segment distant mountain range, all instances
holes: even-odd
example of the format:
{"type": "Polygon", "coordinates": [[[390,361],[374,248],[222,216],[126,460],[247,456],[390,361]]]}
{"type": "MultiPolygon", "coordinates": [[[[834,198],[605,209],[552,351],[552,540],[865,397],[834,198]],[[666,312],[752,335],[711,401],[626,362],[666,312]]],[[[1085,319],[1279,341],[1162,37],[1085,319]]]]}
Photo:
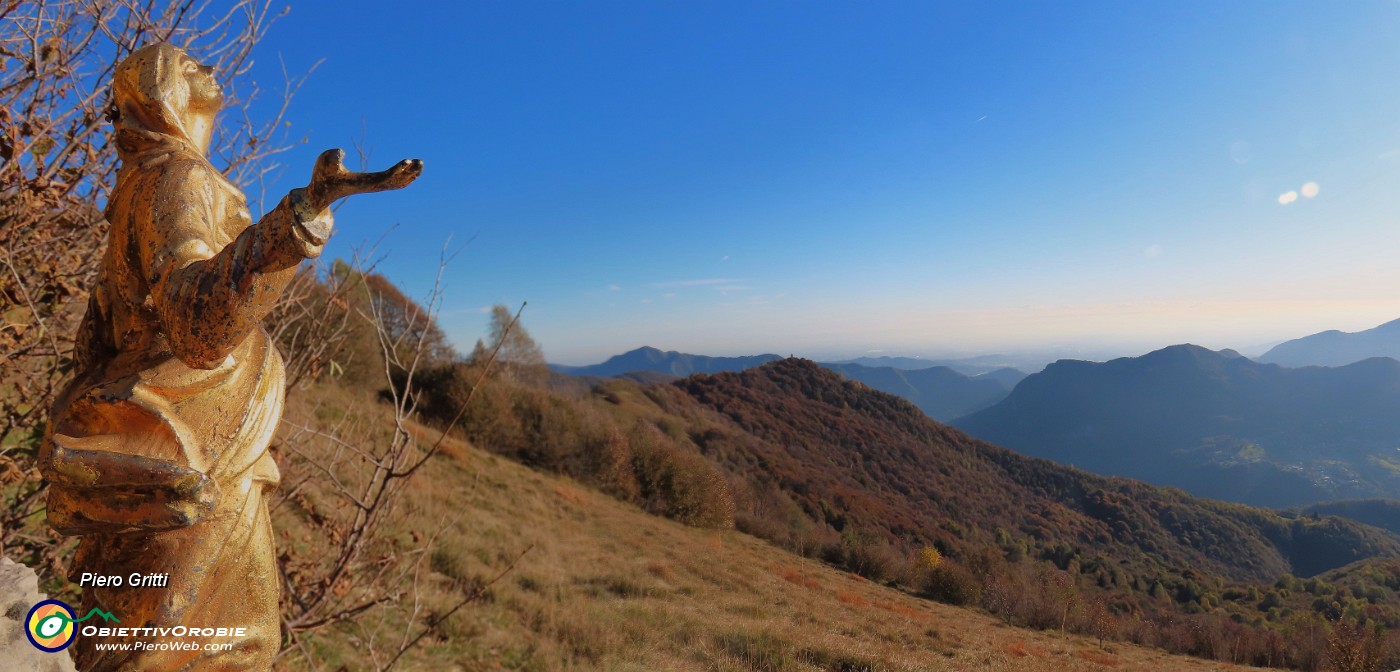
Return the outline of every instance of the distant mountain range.
{"type": "Polygon", "coordinates": [[[1178,487],[1197,495],[1267,506],[1294,506],[1325,500],[1400,496],[1400,362],[1376,357],[1338,368],[1313,367],[1294,369],[1252,361],[1229,350],[1216,352],[1194,345],[1176,345],[1138,357],[1099,363],[1063,360],[1022,381],[1007,398],[991,407],[956,420],[952,424],[980,438],[1020,451],[1101,473],[1126,476],[1178,487]]]}
{"type": "Polygon", "coordinates": [[[1342,366],[1373,357],[1387,357],[1400,359],[1400,320],[1395,320],[1370,329],[1353,333],[1331,330],[1284,342],[1276,346],[1257,358],[1260,362],[1273,363],[1288,367],[1319,366],[1342,366]]]}
{"type": "Polygon", "coordinates": [[[977,376],[968,376],[944,365],[914,370],[907,370],[890,367],[873,367],[850,363],[819,363],[824,367],[840,374],[848,379],[860,382],[872,388],[901,397],[913,403],[928,416],[936,420],[947,421],[988,407],[1005,398],[1025,374],[1014,369],[1000,369],[977,376]]]}
{"type": "Polygon", "coordinates": [[[852,364],[874,368],[891,368],[903,370],[921,370],[936,367],[944,367],[968,376],[975,376],[1006,368],[1013,368],[1018,364],[1007,357],[1000,355],[985,355],[974,357],[955,359],[928,359],[912,357],[896,357],[888,356],[856,358],[832,362],[839,365],[852,364]]]}
{"type": "Polygon", "coordinates": [[[664,351],[651,347],[642,347],[610,358],[601,364],[585,366],[550,365],[551,370],[581,376],[612,376],[645,371],[683,377],[698,373],[712,374],[731,371],[740,371],[782,358],[775,354],[735,357],[714,357],[682,353],[675,351],[664,351]]]}
{"type": "MultiPolygon", "coordinates": [[[[986,408],[1005,398],[1025,374],[1018,370],[1009,368],[986,368],[977,375],[968,375],[948,366],[934,364],[929,360],[883,357],[820,365],[877,390],[897,395],[912,402],[931,418],[946,421],[986,408]],[[911,369],[901,365],[922,361],[923,367],[911,369]],[[858,362],[882,362],[881,367],[858,362]]],[[[626,377],[639,381],[656,382],[668,376],[683,377],[697,373],[712,374],[747,370],[781,358],[777,355],[762,355],[743,357],[710,357],[644,347],[611,358],[598,365],[574,367],[550,365],[557,372],[578,376],[626,377]]],[[[999,356],[990,356],[979,360],[996,361],[999,356]]]]}
{"type": "Polygon", "coordinates": [[[882,356],[874,357],[863,357],[834,361],[839,364],[858,364],[871,367],[889,367],[898,369],[915,370],[939,366],[947,367],[969,376],[976,376],[1007,368],[1027,372],[1038,372],[1050,363],[1063,359],[1077,359],[1102,361],[1128,353],[1118,350],[1091,349],[1059,347],[1024,351],[1013,354],[992,354],[958,358],[935,358],[882,356]]]}

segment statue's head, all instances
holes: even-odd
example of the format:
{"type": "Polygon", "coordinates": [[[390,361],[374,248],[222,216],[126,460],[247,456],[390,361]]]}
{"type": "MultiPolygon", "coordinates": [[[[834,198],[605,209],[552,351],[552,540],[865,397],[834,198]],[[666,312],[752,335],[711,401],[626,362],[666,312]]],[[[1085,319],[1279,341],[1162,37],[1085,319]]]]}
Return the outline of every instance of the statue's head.
{"type": "Polygon", "coordinates": [[[118,126],[162,133],[181,138],[206,150],[213,117],[223,104],[223,94],[211,67],[202,65],[180,48],[163,42],[145,46],[135,51],[118,65],[114,72],[113,92],[118,126]]]}

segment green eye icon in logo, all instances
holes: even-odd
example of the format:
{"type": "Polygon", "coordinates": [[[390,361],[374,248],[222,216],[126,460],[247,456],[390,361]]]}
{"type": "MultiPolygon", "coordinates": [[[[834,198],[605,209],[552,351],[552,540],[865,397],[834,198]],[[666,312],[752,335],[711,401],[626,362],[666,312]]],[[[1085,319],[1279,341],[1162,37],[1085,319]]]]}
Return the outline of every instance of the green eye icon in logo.
{"type": "Polygon", "coordinates": [[[30,610],[26,619],[26,634],[29,640],[36,648],[48,652],[59,652],[71,645],[75,637],[76,630],[75,624],[86,620],[94,615],[101,616],[104,621],[119,622],[114,615],[95,608],[82,618],[74,618],[74,612],[70,606],[60,600],[46,600],[37,604],[30,610]]]}
{"type": "Polygon", "coordinates": [[[75,632],[73,612],[67,604],[57,600],[46,600],[35,605],[29,612],[26,622],[26,633],[30,641],[36,648],[48,652],[60,652],[73,643],[75,632]]]}

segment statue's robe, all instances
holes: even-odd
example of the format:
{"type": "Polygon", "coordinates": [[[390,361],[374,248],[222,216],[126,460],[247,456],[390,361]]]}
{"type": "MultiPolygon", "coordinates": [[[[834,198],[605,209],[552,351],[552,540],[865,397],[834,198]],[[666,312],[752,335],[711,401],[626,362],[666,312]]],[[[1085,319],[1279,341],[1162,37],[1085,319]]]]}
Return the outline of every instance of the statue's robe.
{"type": "Polygon", "coordinates": [[[233,642],[233,651],[98,651],[95,645],[167,640],[147,634],[108,638],[78,636],[74,646],[80,671],[268,670],[279,647],[279,580],[266,498],[280,477],[268,448],[283,407],[285,375],[282,359],[260,323],[304,258],[317,256],[321,248],[301,234],[287,199],[253,227],[243,194],[184,138],[151,130],[123,128],[117,135],[121,168],[108,206],[109,244],[75,349],[75,377],[57,399],[40,461],[51,484],[48,515],[52,526],[61,533],[83,535],[69,575],[75,582],[85,572],[103,575],[169,575],[166,587],[86,587],[79,616],[96,607],[115,615],[121,623],[84,622],[107,627],[247,628],[244,637],[185,639],[200,643],[233,642]]]}

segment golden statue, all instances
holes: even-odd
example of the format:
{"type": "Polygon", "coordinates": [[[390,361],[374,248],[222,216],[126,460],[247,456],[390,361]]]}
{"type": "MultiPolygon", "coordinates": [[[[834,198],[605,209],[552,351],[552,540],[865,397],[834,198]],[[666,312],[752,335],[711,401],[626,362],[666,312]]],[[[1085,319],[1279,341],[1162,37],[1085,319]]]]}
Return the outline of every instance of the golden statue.
{"type": "Polygon", "coordinates": [[[50,525],[61,534],[82,536],[69,576],[83,586],[81,614],[96,608],[115,616],[119,623],[86,622],[74,644],[79,671],[269,670],[280,645],[279,580],[266,497],[280,477],[268,447],[282,412],[285,383],[283,360],[260,324],[303,260],[318,256],[332,231],[331,203],[343,196],[405,187],[421,173],[422,162],[408,159],[380,173],[348,173],[340,149],[320,155],[307,188],[293,190],[254,226],[244,195],[206,159],[222,94],[213,72],[173,45],[153,44],[135,51],[114,70],[116,144],[121,164],[105,215],[110,225],[107,250],[76,342],[74,378],[56,399],[39,461],[50,484],[47,512],[50,525]],[[108,644],[130,644],[127,650],[98,650],[108,644]],[[207,644],[232,644],[223,651],[205,650],[207,644]]]}

